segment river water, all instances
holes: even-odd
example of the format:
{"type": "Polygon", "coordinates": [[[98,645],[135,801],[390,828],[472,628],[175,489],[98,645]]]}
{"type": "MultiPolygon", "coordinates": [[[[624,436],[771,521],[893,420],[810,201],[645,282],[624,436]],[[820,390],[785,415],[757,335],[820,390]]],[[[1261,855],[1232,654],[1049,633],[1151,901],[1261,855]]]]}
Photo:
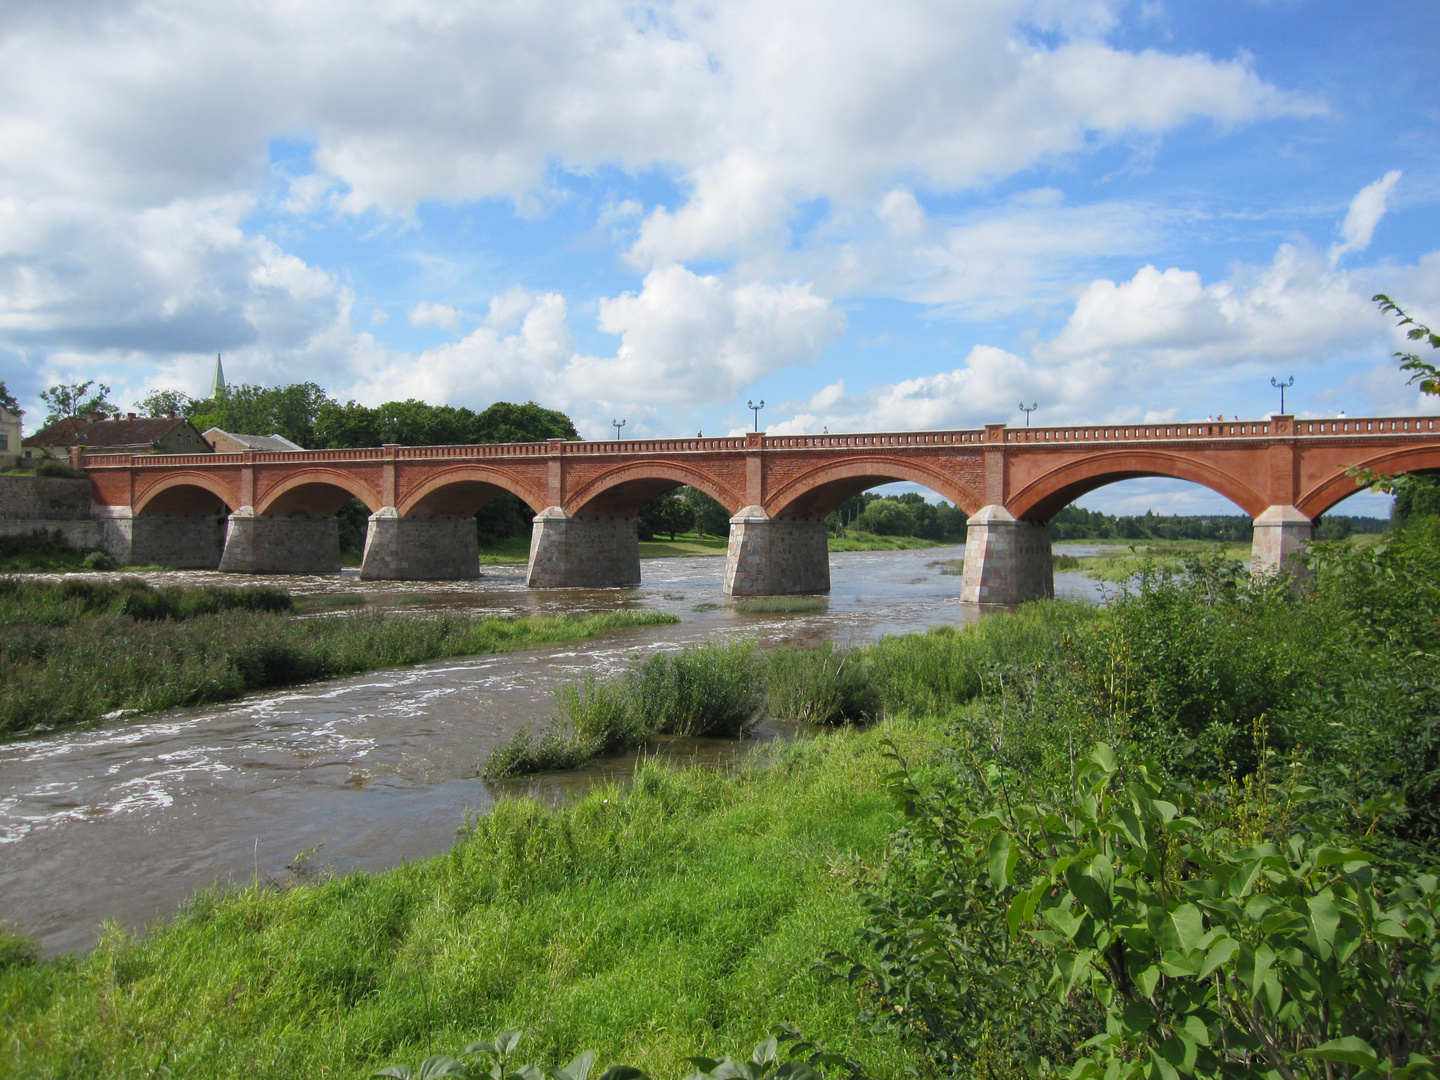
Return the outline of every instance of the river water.
{"type": "MultiPolygon", "coordinates": [[[[516,616],[635,609],[673,612],[679,624],[618,631],[587,642],[499,655],[452,659],[257,694],[226,704],[122,718],[86,730],[44,734],[0,744],[0,918],[35,938],[47,953],[89,949],[103,918],[136,929],[213,883],[248,882],[256,873],[284,881],[299,853],[315,849],[308,866],[335,870],[378,869],[445,851],[467,815],[482,812],[500,795],[527,792],[556,801],[603,779],[628,780],[634,755],[604,760],[583,771],[496,784],[476,776],[488,752],[523,726],[540,724],[554,713],[553,688],[564,681],[619,673],[638,655],[726,637],[751,636],[764,646],[829,640],[845,645],[977,618],[975,606],[958,604],[960,578],[952,573],[963,549],[831,554],[832,591],[817,610],[751,613],[721,595],[724,561],[713,557],[646,559],[640,588],[600,590],[528,590],[522,566],[487,566],[478,582],[360,582],[354,571],[334,575],[243,579],[285,588],[336,616],[363,605],[423,613],[449,609],[516,616]]],[[[806,734],[795,725],[766,720],[752,740],[674,739],[647,749],[689,761],[722,762],[764,740],[806,734]]],[[[140,574],[155,584],[237,584],[232,575],[179,571],[140,574]]],[[[1056,574],[1057,594],[1093,600],[1097,585],[1079,574],[1056,574]]]]}

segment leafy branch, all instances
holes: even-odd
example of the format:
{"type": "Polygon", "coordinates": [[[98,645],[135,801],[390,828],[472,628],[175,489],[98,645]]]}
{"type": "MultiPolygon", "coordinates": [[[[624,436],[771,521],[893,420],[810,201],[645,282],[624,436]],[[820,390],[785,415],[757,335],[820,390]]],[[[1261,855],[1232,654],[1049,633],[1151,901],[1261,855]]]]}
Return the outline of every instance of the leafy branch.
{"type": "MultiPolygon", "coordinates": [[[[1429,395],[1440,395],[1440,367],[1424,360],[1416,353],[1397,351],[1391,355],[1402,361],[1400,370],[1411,373],[1408,383],[1419,383],[1422,392],[1429,395]]],[[[1410,326],[1405,336],[1412,341],[1423,341],[1433,349],[1440,349],[1440,334],[1436,334],[1430,327],[1417,322],[1384,293],[1372,297],[1383,313],[1397,315],[1401,327],[1410,326]]]]}

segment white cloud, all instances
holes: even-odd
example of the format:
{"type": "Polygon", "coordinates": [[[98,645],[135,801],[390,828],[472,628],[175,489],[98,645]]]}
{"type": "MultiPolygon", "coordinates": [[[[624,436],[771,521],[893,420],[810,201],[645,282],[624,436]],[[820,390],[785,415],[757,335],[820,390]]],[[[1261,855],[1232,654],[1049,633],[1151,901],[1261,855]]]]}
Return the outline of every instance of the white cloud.
{"type": "Polygon", "coordinates": [[[1337,262],[1346,253],[1363,250],[1369,246],[1375,229],[1386,211],[1388,198],[1402,175],[1400,170],[1391,170],[1380,179],[1364,187],[1353,199],[1340,229],[1342,240],[1330,249],[1332,263],[1337,262]]]}
{"type": "Polygon", "coordinates": [[[819,195],[865,204],[907,173],[940,188],[962,187],[1134,133],[1161,133],[1200,117],[1232,125],[1270,116],[1314,114],[1317,104],[1269,85],[1241,62],[1113,48],[1100,37],[1114,25],[1117,3],[1086,4],[1084,17],[1056,17],[1053,4],[1024,0],[977,0],[964,10],[920,0],[874,5],[820,5],[804,0],[742,0],[718,6],[694,0],[638,9],[624,0],[540,0],[517,6],[419,0],[273,0],[223,7],[159,0],[143,5],[114,5],[105,19],[36,18],[11,22],[0,41],[0,134],[6,147],[0,182],[9,191],[64,193],[150,202],[232,189],[263,167],[270,139],[313,132],[319,177],[295,182],[288,198],[296,210],[318,206],[334,178],[350,211],[376,207],[402,212],[427,199],[522,198],[544,187],[549,166],[679,167],[693,189],[692,207],[659,211],[637,254],[657,263],[687,256],[691,246],[731,241],[707,225],[727,208],[740,215],[736,228],[771,230],[774,203],[819,195]],[[1033,42],[1034,26],[1049,27],[1054,45],[1033,42]]]}
{"type": "Polygon", "coordinates": [[[422,302],[418,302],[408,311],[408,320],[412,326],[433,326],[448,329],[457,327],[461,318],[464,313],[450,305],[422,302]]]}
{"type": "Polygon", "coordinates": [[[489,317],[464,339],[413,355],[401,352],[369,357],[354,368],[354,395],[372,404],[399,396],[476,406],[500,399],[538,399],[567,410],[592,436],[605,433],[610,411],[618,409],[633,417],[652,416],[659,405],[690,406],[725,400],[759,378],[787,366],[811,363],[843,327],[843,316],[804,285],[731,284],[672,265],[649,273],[641,290],[601,301],[598,320],[600,329],[621,337],[614,356],[591,355],[578,350],[570,329],[567,302],[557,293],[533,296],[516,287],[492,299],[489,317]]]}
{"type": "Polygon", "coordinates": [[[713,276],[702,276],[674,264],[649,272],[639,294],[626,293],[600,302],[598,324],[602,330],[622,338],[615,357],[580,357],[568,373],[573,392],[602,399],[697,403],[724,401],[763,376],[785,367],[816,362],[824,346],[840,336],[845,320],[826,298],[815,295],[807,285],[748,283],[730,286],[713,276]]]}

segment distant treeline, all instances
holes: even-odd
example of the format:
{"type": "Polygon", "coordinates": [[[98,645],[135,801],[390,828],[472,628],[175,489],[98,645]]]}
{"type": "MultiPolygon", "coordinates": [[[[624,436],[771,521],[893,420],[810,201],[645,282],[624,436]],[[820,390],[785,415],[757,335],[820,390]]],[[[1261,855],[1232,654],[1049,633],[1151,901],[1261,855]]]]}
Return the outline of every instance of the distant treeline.
{"type": "Polygon", "coordinates": [[[947,502],[929,503],[919,493],[911,492],[896,496],[884,496],[867,491],[846,501],[826,518],[832,533],[842,534],[846,528],[881,536],[909,536],[941,542],[961,542],[965,538],[967,514],[947,502]]]}
{"type": "MultiPolygon", "coordinates": [[[[1200,516],[1156,515],[1152,510],[1141,516],[1116,516],[1071,505],[1060,511],[1051,522],[1052,540],[1197,540],[1221,542],[1250,543],[1253,538],[1253,520],[1246,515],[1208,515],[1200,516]]],[[[1384,532],[1391,524],[1387,519],[1333,515],[1326,515],[1317,522],[1316,537],[1322,540],[1338,540],[1354,534],[1384,532]]]]}
{"type": "Polygon", "coordinates": [[[468,408],[429,404],[415,399],[388,402],[372,408],[351,400],[341,405],[314,382],[272,387],[237,385],[210,399],[196,399],[175,390],[155,390],[137,406],[148,415],[163,416],[173,412],[189,417],[202,431],[214,426],[230,432],[259,435],[278,434],[307,449],[370,447],[390,443],[413,446],[536,441],[552,438],[579,439],[578,432],[567,415],[529,402],[522,405],[499,401],[478,413],[468,408]]]}

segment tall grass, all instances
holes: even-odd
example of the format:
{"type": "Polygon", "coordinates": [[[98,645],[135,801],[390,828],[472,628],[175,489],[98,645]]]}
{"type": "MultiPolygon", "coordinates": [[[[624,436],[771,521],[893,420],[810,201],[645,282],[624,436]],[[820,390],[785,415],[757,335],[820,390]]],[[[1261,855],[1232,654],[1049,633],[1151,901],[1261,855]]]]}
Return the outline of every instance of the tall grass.
{"type": "Polygon", "coordinates": [[[288,613],[296,607],[286,591],[267,587],[170,587],[157,589],[138,578],[98,581],[72,579],[60,581],[27,580],[16,577],[0,577],[0,627],[63,627],[94,616],[122,616],[137,621],[182,620],[210,614],[236,611],[288,613]]]}
{"type": "Polygon", "coordinates": [[[763,704],[753,642],[743,640],[654,654],[633,667],[627,677],[628,695],[640,724],[654,732],[687,736],[741,737],[749,732],[758,721],[763,704]]]}
{"type": "MultiPolygon", "coordinates": [[[[257,689],[454,656],[490,653],[587,638],[608,630],[676,622],[675,616],[649,612],[617,612],[588,615],[514,619],[446,613],[432,616],[362,612],[311,620],[242,607],[221,613],[143,621],[126,614],[102,614],[57,626],[11,626],[0,638],[0,734],[87,723],[116,710],[151,710],[229,700],[257,689]]],[[[252,590],[221,590],[227,603],[252,590]]],[[[256,590],[255,605],[270,603],[256,590]]],[[[212,602],[200,597],[197,608],[212,602]]]]}
{"type": "Polygon", "coordinates": [[[920,1059],[893,1035],[876,1036],[858,1016],[852,989],[819,976],[813,967],[827,947],[846,943],[863,917],[853,898],[855,876],[879,859],[898,818],[885,788],[884,736],[912,748],[936,733],[909,725],[797,743],[766,753],[771,765],[743,764],[730,773],[644,763],[630,792],[608,787],[555,811],[528,800],[503,800],[468,829],[449,854],[387,870],[280,889],[259,885],[227,894],[210,891],[138,940],[111,926],[93,955],[0,968],[0,1075],[83,1079],[162,1075],[194,1077],[361,1077],[392,1061],[424,1058],[508,1028],[523,1028],[531,1060],[564,1062],[586,1048],[660,1078],[686,1075],[690,1055],[747,1054],[774,1023],[791,1022],[819,1043],[862,1062],[871,1077],[901,1077],[920,1059]]]}
{"type": "Polygon", "coordinates": [[[1003,669],[1021,670],[1058,657],[1066,635],[1104,616],[1104,612],[1088,604],[1066,601],[1046,601],[1023,605],[1016,613],[990,615],[961,630],[945,625],[927,633],[886,638],[866,650],[864,658],[884,712],[946,715],[980,695],[987,685],[999,679],[1003,669]]]}
{"type": "Polygon", "coordinates": [[[774,717],[814,724],[825,724],[870,718],[879,713],[880,697],[865,659],[865,650],[838,650],[830,642],[814,648],[781,647],[768,655],[765,666],[765,689],[768,712],[774,717]]]}
{"type": "Polygon", "coordinates": [[[14,534],[0,535],[0,573],[31,572],[54,572],[75,571],[90,568],[105,569],[105,566],[94,567],[87,561],[99,555],[108,561],[110,569],[115,564],[100,552],[90,552],[72,547],[59,531],[36,530],[28,534],[14,534]]]}

